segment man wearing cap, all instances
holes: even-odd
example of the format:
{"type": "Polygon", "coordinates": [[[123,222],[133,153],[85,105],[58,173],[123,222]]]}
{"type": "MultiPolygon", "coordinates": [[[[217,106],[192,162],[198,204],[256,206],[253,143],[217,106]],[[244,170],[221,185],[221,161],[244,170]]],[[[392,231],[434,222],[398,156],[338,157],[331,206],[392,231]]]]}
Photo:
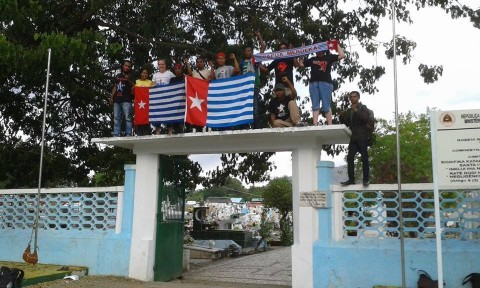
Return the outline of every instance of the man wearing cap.
{"type": "Polygon", "coordinates": [[[217,55],[217,67],[215,70],[215,79],[222,79],[231,77],[235,75],[239,74],[240,70],[238,62],[235,56],[232,52],[229,56],[229,58],[233,61],[234,65],[235,66],[225,65],[226,60],[226,56],[224,52],[219,52],[217,55]]]}
{"type": "Polygon", "coordinates": [[[293,85],[285,75],[282,79],[282,83],[277,83],[274,88],[274,92],[275,96],[271,99],[269,104],[270,120],[272,127],[281,127],[306,126],[305,122],[301,122],[300,112],[296,102],[297,93],[293,85]],[[291,92],[292,93],[288,96],[285,95],[285,88],[284,82],[291,92]]]}
{"type": "Polygon", "coordinates": [[[172,84],[175,83],[184,82],[185,80],[185,76],[183,72],[183,65],[180,63],[175,63],[173,67],[173,71],[174,77],[170,79],[170,83],[172,84]]]}

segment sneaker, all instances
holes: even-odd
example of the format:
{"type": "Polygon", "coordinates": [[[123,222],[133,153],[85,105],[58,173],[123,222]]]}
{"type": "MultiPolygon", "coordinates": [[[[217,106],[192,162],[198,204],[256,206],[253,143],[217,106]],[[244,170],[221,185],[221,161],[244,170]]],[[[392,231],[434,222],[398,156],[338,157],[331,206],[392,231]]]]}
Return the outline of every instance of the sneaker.
{"type": "Polygon", "coordinates": [[[355,181],[353,180],[348,180],[340,183],[342,186],[346,186],[355,184],[355,181]]]}
{"type": "Polygon", "coordinates": [[[369,185],[369,180],[363,180],[363,185],[364,187],[368,187],[369,185]]]}
{"type": "Polygon", "coordinates": [[[308,126],[308,123],[300,121],[300,123],[299,121],[296,125],[295,123],[295,127],[303,127],[308,126]]]}

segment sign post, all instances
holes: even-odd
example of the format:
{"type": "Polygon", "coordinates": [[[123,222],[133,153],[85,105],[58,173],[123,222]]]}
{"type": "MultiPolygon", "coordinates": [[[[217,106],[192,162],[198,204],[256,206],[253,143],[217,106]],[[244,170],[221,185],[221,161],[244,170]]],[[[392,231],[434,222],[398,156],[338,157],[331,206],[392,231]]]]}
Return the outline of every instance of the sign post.
{"type": "Polygon", "coordinates": [[[475,189],[480,187],[480,109],[475,110],[432,111],[430,115],[432,154],[434,189],[435,221],[437,252],[438,283],[443,283],[443,265],[441,239],[442,235],[440,208],[440,198],[439,189],[475,189]]]}

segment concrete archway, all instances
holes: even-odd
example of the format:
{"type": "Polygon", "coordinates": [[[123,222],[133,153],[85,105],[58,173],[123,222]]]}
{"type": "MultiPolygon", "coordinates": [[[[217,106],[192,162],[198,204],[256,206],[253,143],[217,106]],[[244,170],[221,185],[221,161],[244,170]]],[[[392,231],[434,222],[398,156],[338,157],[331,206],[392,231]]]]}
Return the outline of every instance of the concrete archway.
{"type": "Polygon", "coordinates": [[[154,135],[135,137],[94,138],[92,142],[116,146],[133,150],[136,155],[136,172],[134,210],[129,276],[140,280],[149,281],[153,280],[153,273],[155,242],[155,237],[158,177],[156,173],[159,166],[159,154],[177,155],[264,152],[292,151],[293,217],[294,221],[294,244],[292,248],[292,287],[309,287],[307,283],[313,283],[313,269],[312,264],[313,244],[322,233],[329,235],[330,231],[318,231],[318,222],[322,217],[317,210],[311,207],[300,207],[300,193],[318,191],[319,187],[319,162],[322,145],[329,144],[347,144],[350,137],[350,130],[343,125],[331,125],[321,126],[247,130],[224,131],[200,133],[189,133],[177,135],[154,135]]]}

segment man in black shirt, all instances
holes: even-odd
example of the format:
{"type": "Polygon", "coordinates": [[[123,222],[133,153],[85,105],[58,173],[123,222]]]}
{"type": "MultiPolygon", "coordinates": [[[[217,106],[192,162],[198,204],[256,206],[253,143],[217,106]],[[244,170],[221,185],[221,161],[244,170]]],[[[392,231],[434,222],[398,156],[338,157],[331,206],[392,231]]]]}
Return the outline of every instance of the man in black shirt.
{"type": "Polygon", "coordinates": [[[179,63],[175,63],[173,67],[173,73],[176,76],[170,79],[170,84],[182,82],[186,81],[185,80],[185,76],[183,72],[183,65],[179,63]]]}
{"type": "Polygon", "coordinates": [[[290,96],[285,96],[285,85],[281,83],[277,83],[274,88],[275,97],[271,99],[269,104],[270,120],[272,127],[287,127],[298,126],[296,127],[306,126],[305,123],[300,121],[301,119],[299,109],[296,103],[297,93],[293,85],[285,75],[282,79],[283,83],[285,83],[291,92],[290,96]]]}
{"type": "MultiPolygon", "coordinates": [[[[268,66],[260,65],[261,72],[270,72],[273,68],[275,72],[275,84],[283,84],[282,78],[287,77],[290,83],[294,84],[293,73],[293,68],[299,66],[297,58],[284,58],[278,59],[272,61],[268,66]]],[[[284,41],[278,45],[279,51],[287,49],[287,45],[284,41]]],[[[288,96],[291,94],[287,86],[286,95],[288,96]]]]}
{"type": "Polygon", "coordinates": [[[311,73],[309,90],[312,103],[313,119],[313,125],[317,127],[320,108],[320,101],[322,104],[322,111],[327,121],[328,126],[332,124],[332,113],[330,108],[331,98],[332,100],[333,86],[331,72],[332,64],[346,57],[343,50],[337,43],[336,48],[338,55],[332,54],[327,51],[317,52],[315,57],[306,60],[300,59],[299,63],[299,67],[311,67],[311,73]]]}
{"type": "Polygon", "coordinates": [[[369,159],[367,147],[367,139],[368,133],[367,128],[367,124],[369,120],[369,113],[366,105],[364,105],[359,101],[360,97],[360,93],[357,91],[352,91],[349,95],[349,99],[351,103],[351,107],[346,111],[342,112],[340,115],[340,121],[348,127],[349,127],[352,132],[348,148],[347,160],[348,170],[348,180],[340,183],[344,186],[355,184],[354,161],[356,153],[359,152],[361,157],[363,172],[363,186],[369,186],[369,159]]]}
{"type": "Polygon", "coordinates": [[[113,133],[115,137],[121,137],[121,127],[122,119],[124,118],[126,123],[125,132],[126,136],[132,136],[132,127],[133,109],[132,105],[133,97],[132,89],[135,84],[133,76],[131,75],[132,67],[132,62],[128,60],[125,60],[121,69],[121,73],[117,74],[115,78],[111,96],[109,100],[111,106],[113,104],[114,112],[114,129],[113,133]]]}

